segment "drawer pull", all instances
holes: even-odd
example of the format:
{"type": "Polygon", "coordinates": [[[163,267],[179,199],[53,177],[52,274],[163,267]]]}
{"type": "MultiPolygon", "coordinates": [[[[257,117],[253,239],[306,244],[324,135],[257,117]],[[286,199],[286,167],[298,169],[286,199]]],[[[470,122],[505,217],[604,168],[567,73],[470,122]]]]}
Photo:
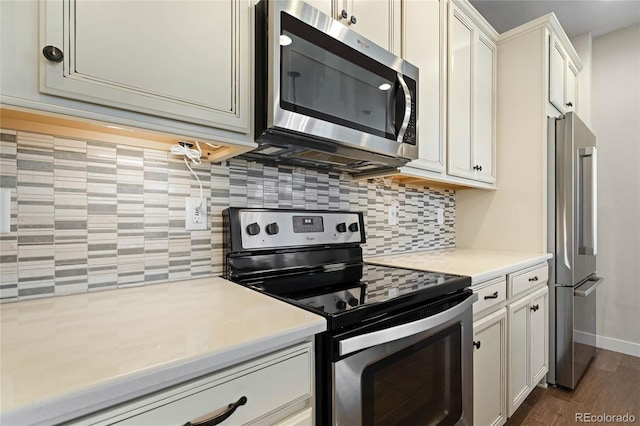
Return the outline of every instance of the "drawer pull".
{"type": "Polygon", "coordinates": [[[216,412],[205,415],[192,421],[187,422],[182,426],[212,426],[217,425],[221,423],[227,419],[235,412],[238,407],[247,404],[247,398],[243,395],[239,400],[234,403],[229,404],[224,411],[217,410],[216,412]]]}
{"type": "Polygon", "coordinates": [[[484,296],[484,300],[491,299],[497,299],[498,297],[498,291],[494,292],[492,295],[486,296],[484,296]]]}
{"type": "Polygon", "coordinates": [[[538,276],[534,276],[534,277],[528,279],[529,283],[530,282],[538,281],[538,276]]]}

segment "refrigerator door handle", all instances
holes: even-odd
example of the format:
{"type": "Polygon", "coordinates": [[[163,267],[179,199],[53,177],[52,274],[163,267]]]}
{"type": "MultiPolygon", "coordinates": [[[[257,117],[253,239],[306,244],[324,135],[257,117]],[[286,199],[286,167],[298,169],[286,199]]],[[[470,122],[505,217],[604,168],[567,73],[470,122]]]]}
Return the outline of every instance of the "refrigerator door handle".
{"type": "Polygon", "coordinates": [[[597,150],[595,146],[578,149],[578,169],[579,177],[578,200],[578,218],[577,228],[579,233],[578,244],[578,253],[584,255],[591,255],[595,256],[597,253],[597,150]],[[585,188],[585,175],[584,170],[587,165],[585,161],[590,159],[589,188],[585,188]],[[588,213],[589,235],[589,240],[586,242],[585,222],[587,222],[587,215],[588,213]],[[591,204],[587,207],[584,203],[587,189],[591,204]]]}
{"type": "Polygon", "coordinates": [[[604,278],[600,277],[592,277],[588,279],[581,285],[574,290],[574,295],[578,297],[587,297],[596,290],[596,288],[604,282],[604,278]]]}

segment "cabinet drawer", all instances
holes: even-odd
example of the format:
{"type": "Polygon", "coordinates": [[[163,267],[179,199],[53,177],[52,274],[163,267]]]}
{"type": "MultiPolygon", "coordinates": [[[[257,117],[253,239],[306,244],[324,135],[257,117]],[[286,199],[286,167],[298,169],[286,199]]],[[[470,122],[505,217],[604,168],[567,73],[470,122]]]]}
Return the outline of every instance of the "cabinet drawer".
{"type": "Polygon", "coordinates": [[[220,425],[242,425],[253,422],[276,410],[295,402],[303,401],[311,396],[311,352],[308,345],[300,350],[275,354],[255,361],[246,366],[225,371],[170,390],[162,391],[122,407],[116,408],[106,415],[101,415],[98,422],[91,421],[79,423],[84,424],[135,426],[148,425],[159,426],[180,425],[218,415],[230,405],[245,397],[247,403],[239,406],[231,416],[220,425]]]}
{"type": "Polygon", "coordinates": [[[508,275],[508,280],[509,298],[522,293],[547,282],[548,278],[548,264],[543,264],[537,265],[528,269],[511,274],[508,275]]]}
{"type": "Polygon", "coordinates": [[[473,311],[474,315],[479,312],[484,311],[491,307],[499,304],[505,301],[507,296],[506,285],[506,278],[502,277],[479,285],[477,288],[472,287],[473,291],[478,294],[478,301],[473,304],[473,311]]]}

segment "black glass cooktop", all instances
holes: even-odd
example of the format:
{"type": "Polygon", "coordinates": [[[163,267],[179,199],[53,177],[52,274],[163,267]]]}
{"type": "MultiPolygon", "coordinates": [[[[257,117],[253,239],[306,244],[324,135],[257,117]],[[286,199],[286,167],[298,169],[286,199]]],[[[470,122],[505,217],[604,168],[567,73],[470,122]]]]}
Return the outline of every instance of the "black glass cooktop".
{"type": "Polygon", "coordinates": [[[385,313],[391,313],[418,304],[437,300],[462,290],[472,284],[469,277],[360,263],[347,265],[332,265],[324,270],[306,274],[286,275],[265,280],[250,286],[324,316],[328,318],[330,328],[346,325],[385,313]]]}

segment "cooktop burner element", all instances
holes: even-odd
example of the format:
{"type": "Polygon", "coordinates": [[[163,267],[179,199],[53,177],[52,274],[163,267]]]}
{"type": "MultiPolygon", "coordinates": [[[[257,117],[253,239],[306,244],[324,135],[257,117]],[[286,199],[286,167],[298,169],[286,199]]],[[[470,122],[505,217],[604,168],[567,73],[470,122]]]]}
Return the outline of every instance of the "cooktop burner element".
{"type": "Polygon", "coordinates": [[[362,213],[342,212],[229,208],[224,213],[227,239],[225,243],[226,261],[225,278],[287,301],[326,317],[330,329],[345,327],[375,317],[391,314],[428,300],[436,300],[461,291],[471,284],[468,277],[367,264],[363,262],[361,244],[365,243],[364,221],[362,213]]]}

